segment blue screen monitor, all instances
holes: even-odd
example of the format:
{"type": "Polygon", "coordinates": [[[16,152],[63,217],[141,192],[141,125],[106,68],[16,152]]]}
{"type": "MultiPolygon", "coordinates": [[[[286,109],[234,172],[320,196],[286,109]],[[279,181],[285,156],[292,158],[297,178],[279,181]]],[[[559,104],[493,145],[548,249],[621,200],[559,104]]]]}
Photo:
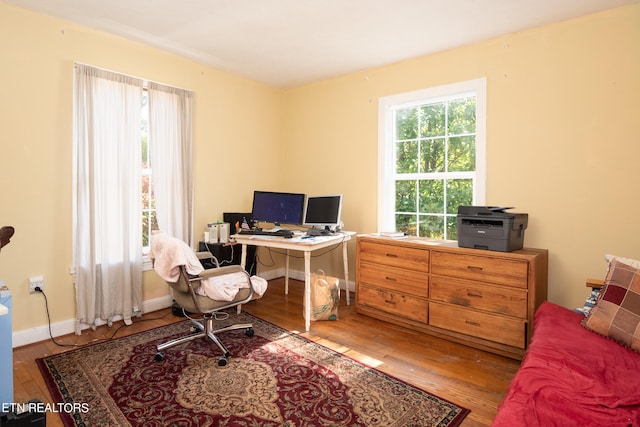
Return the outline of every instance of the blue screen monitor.
{"type": "Polygon", "coordinates": [[[341,226],[342,194],[335,195],[309,196],[307,198],[305,210],[304,225],[312,226],[315,228],[329,228],[334,229],[341,226]]]}
{"type": "Polygon", "coordinates": [[[254,191],[252,214],[253,221],[266,222],[277,224],[284,224],[301,225],[303,220],[303,216],[305,200],[305,194],[262,191],[254,191]]]}

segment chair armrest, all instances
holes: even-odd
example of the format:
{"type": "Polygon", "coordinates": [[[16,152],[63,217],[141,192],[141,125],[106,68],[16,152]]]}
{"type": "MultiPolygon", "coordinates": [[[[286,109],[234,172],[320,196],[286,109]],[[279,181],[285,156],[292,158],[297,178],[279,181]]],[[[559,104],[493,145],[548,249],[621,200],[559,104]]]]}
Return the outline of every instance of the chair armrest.
{"type": "Polygon", "coordinates": [[[249,276],[247,272],[239,265],[231,265],[222,267],[209,269],[203,271],[197,276],[200,278],[205,278],[219,276],[233,273],[242,272],[249,276]]]}

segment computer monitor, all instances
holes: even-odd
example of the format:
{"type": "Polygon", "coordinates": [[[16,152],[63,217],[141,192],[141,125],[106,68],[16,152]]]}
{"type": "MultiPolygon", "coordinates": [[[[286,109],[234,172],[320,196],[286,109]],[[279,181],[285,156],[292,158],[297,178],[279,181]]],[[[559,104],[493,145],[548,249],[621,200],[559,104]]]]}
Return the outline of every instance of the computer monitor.
{"type": "Polygon", "coordinates": [[[305,210],[304,225],[312,226],[315,228],[328,228],[334,230],[341,226],[342,193],[335,195],[308,196],[306,203],[305,210]]]}
{"type": "Polygon", "coordinates": [[[301,225],[303,220],[303,216],[305,200],[305,194],[263,191],[254,191],[252,217],[254,222],[270,222],[278,225],[283,224],[301,225]]]}

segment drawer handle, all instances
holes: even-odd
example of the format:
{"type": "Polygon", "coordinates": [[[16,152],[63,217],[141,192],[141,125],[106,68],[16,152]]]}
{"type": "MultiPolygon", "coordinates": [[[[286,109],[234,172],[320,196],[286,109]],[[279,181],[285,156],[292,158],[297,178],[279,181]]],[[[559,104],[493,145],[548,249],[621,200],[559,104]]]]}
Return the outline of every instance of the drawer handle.
{"type": "Polygon", "coordinates": [[[389,281],[395,281],[393,282],[397,281],[397,279],[393,277],[386,276],[385,279],[389,281]]]}
{"type": "Polygon", "coordinates": [[[387,304],[396,305],[396,302],[394,301],[389,300],[385,300],[383,301],[387,304]]]}
{"type": "Polygon", "coordinates": [[[482,267],[474,266],[467,266],[468,271],[469,270],[476,271],[483,271],[483,268],[482,267]]]}
{"type": "Polygon", "coordinates": [[[480,323],[475,322],[467,320],[465,320],[465,323],[473,326],[480,326],[480,323]]]}
{"type": "Polygon", "coordinates": [[[386,253],[386,256],[389,257],[393,258],[397,258],[399,256],[396,254],[386,253]]]}
{"type": "Polygon", "coordinates": [[[469,292],[467,292],[467,296],[469,297],[480,298],[484,297],[480,294],[477,294],[469,292]]]}

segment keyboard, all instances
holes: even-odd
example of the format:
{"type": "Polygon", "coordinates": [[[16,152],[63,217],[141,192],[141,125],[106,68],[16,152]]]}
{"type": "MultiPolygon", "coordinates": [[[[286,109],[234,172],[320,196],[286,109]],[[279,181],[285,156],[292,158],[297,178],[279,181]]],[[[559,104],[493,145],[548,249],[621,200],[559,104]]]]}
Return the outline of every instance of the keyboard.
{"type": "Polygon", "coordinates": [[[268,231],[262,230],[240,230],[237,234],[246,235],[253,235],[268,236],[272,236],[288,238],[292,238],[294,235],[293,231],[289,230],[268,231]]]}

